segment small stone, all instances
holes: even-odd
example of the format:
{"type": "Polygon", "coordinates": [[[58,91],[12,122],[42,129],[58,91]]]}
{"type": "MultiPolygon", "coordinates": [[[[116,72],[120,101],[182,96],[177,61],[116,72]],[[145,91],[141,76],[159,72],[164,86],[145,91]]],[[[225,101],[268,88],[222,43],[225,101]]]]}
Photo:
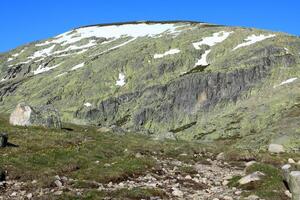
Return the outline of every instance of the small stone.
{"type": "Polygon", "coordinates": [[[106,163],[105,162],[104,167],[110,167],[112,165],[108,163],[106,163]]]}
{"type": "Polygon", "coordinates": [[[97,164],[99,164],[101,162],[97,160],[97,161],[94,162],[97,164]]]}
{"type": "Polygon", "coordinates": [[[53,195],[57,195],[58,196],[63,194],[63,191],[57,191],[53,193],[55,194],[53,195]]]}
{"type": "Polygon", "coordinates": [[[232,175],[228,175],[224,177],[223,180],[229,180],[233,178],[232,175]]]}
{"type": "Polygon", "coordinates": [[[248,200],[257,200],[261,199],[257,196],[255,195],[251,195],[246,198],[248,200]]]}
{"type": "Polygon", "coordinates": [[[189,175],[188,175],[184,177],[186,178],[185,179],[189,180],[193,178],[189,175]]]}
{"type": "Polygon", "coordinates": [[[242,191],[238,190],[239,191],[235,191],[234,194],[237,195],[241,195],[242,191]]]}
{"type": "Polygon", "coordinates": [[[218,198],[214,198],[213,200],[220,200],[218,198]]]}
{"type": "Polygon", "coordinates": [[[297,163],[297,165],[300,165],[300,159],[297,163]]]}
{"type": "Polygon", "coordinates": [[[296,162],[291,158],[289,158],[288,161],[289,164],[295,164],[296,162]]]}
{"type": "Polygon", "coordinates": [[[282,166],[281,169],[286,170],[290,169],[291,167],[291,165],[290,164],[286,164],[282,166]]]}
{"type": "Polygon", "coordinates": [[[59,175],[57,175],[53,178],[55,178],[55,180],[61,180],[59,175]]]}
{"type": "Polygon", "coordinates": [[[26,195],[27,199],[31,199],[33,197],[32,193],[30,193],[26,195]]]}
{"type": "Polygon", "coordinates": [[[223,187],[224,186],[228,185],[229,181],[228,180],[224,180],[222,183],[223,187]]]}
{"type": "Polygon", "coordinates": [[[57,187],[61,188],[63,185],[61,181],[59,180],[57,180],[54,182],[57,187]]]}
{"type": "Polygon", "coordinates": [[[286,190],[285,193],[286,196],[290,198],[292,198],[292,195],[289,190],[286,190]]]}
{"type": "Polygon", "coordinates": [[[138,153],[135,154],[136,159],[137,158],[141,158],[142,156],[142,154],[138,152],[138,153]]]}
{"type": "Polygon", "coordinates": [[[34,180],[30,183],[35,184],[37,183],[37,180],[34,180]]]}
{"type": "Polygon", "coordinates": [[[289,175],[289,179],[288,184],[294,200],[298,199],[296,200],[300,199],[300,171],[292,171],[289,175]]]}
{"type": "Polygon", "coordinates": [[[253,173],[246,176],[242,178],[238,181],[240,185],[242,185],[252,182],[261,180],[261,177],[264,176],[266,176],[261,172],[257,171],[253,173]]]}
{"type": "Polygon", "coordinates": [[[233,198],[229,196],[224,196],[223,199],[226,200],[233,200],[233,198]]]}
{"type": "Polygon", "coordinates": [[[270,144],[268,148],[268,151],[272,153],[281,153],[285,152],[284,147],[282,145],[278,144],[270,144]]]}
{"type": "Polygon", "coordinates": [[[220,160],[218,161],[222,160],[225,160],[225,155],[222,151],[222,153],[219,153],[216,158],[216,160],[220,160]]]}
{"type": "Polygon", "coordinates": [[[172,195],[178,197],[183,197],[183,192],[176,188],[172,188],[173,190],[172,195]]]}
{"type": "Polygon", "coordinates": [[[14,192],[9,196],[14,197],[18,195],[16,194],[18,193],[14,192]]]}

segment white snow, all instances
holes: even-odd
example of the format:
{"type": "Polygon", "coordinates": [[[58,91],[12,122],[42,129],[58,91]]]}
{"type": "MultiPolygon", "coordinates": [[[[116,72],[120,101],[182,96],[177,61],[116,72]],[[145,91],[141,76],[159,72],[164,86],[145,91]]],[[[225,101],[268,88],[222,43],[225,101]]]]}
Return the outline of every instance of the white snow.
{"type": "Polygon", "coordinates": [[[37,51],[31,56],[28,58],[33,59],[42,57],[46,57],[50,55],[51,55],[51,53],[55,47],[57,45],[53,45],[49,47],[41,50],[37,51]]]}
{"type": "Polygon", "coordinates": [[[274,88],[287,84],[291,83],[298,79],[297,77],[293,77],[295,78],[291,78],[286,80],[282,82],[278,85],[275,85],[274,88]]]}
{"type": "Polygon", "coordinates": [[[253,35],[248,36],[244,41],[246,42],[240,44],[236,46],[233,50],[235,50],[239,48],[251,45],[257,42],[263,41],[263,40],[271,38],[276,36],[275,34],[265,35],[261,34],[257,36],[253,34],[253,35]]]}
{"type": "Polygon", "coordinates": [[[8,58],[7,62],[9,62],[15,59],[13,58],[8,58]]]}
{"type": "Polygon", "coordinates": [[[203,45],[213,46],[218,43],[222,42],[229,37],[232,32],[221,31],[219,32],[213,33],[213,35],[208,37],[203,38],[201,41],[193,43],[194,48],[198,50],[201,49],[200,46],[203,45]]]}
{"type": "Polygon", "coordinates": [[[280,83],[279,86],[286,84],[291,83],[298,79],[299,78],[294,77],[296,78],[291,78],[287,80],[280,83]]]}
{"type": "Polygon", "coordinates": [[[39,66],[34,72],[33,70],[34,75],[35,75],[49,71],[58,67],[63,63],[61,63],[56,65],[55,65],[51,67],[44,67],[43,65],[39,65],[39,66]]]}
{"type": "Polygon", "coordinates": [[[56,76],[56,78],[60,77],[67,74],[67,72],[64,72],[56,76]]]}
{"type": "Polygon", "coordinates": [[[172,49],[168,51],[164,52],[166,53],[160,54],[156,54],[154,55],[154,59],[162,58],[168,55],[171,55],[176,54],[180,52],[180,50],[176,48],[177,49],[172,49]]]}
{"type": "Polygon", "coordinates": [[[98,56],[104,54],[108,52],[116,49],[126,45],[131,42],[135,40],[137,38],[133,38],[125,42],[110,48],[99,53],[95,55],[91,55],[90,57],[98,56]]]}
{"type": "Polygon", "coordinates": [[[119,73],[119,79],[116,81],[116,85],[119,86],[124,86],[126,82],[125,81],[125,75],[123,73],[119,73]]]}
{"type": "Polygon", "coordinates": [[[93,105],[91,103],[87,102],[83,104],[85,105],[83,106],[90,107],[93,105]]]}
{"type": "Polygon", "coordinates": [[[83,63],[85,62],[81,63],[71,68],[71,71],[84,67],[85,63],[83,63]]]}
{"type": "Polygon", "coordinates": [[[195,65],[196,66],[206,66],[210,64],[207,62],[207,58],[208,54],[212,51],[210,50],[206,50],[205,53],[201,56],[201,60],[200,58],[195,65]]]}
{"type": "Polygon", "coordinates": [[[58,44],[65,45],[74,43],[86,38],[94,37],[99,38],[113,38],[117,39],[123,37],[132,37],[134,38],[147,36],[152,37],[159,35],[163,33],[174,34],[180,32],[176,30],[176,24],[151,24],[141,23],[139,24],[128,24],[120,25],[98,26],[84,27],[58,35],[51,41],[45,41],[44,43],[36,44],[36,46],[42,46],[52,44],[58,44]]]}

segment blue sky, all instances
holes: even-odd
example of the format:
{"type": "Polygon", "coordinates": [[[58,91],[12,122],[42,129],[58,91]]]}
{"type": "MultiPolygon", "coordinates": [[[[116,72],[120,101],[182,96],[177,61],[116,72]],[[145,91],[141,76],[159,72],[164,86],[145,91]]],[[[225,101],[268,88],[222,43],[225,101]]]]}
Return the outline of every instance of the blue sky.
{"type": "Polygon", "coordinates": [[[249,1],[243,0],[212,1],[206,0],[147,0],[149,1],[137,0],[124,1],[118,0],[59,0],[1,0],[0,5],[0,23],[1,27],[0,36],[0,52],[4,52],[23,44],[33,41],[47,38],[61,33],[73,28],[84,25],[125,21],[146,20],[191,20],[214,23],[218,24],[260,28],[291,33],[295,35],[300,35],[300,1],[294,0],[277,1],[265,0],[253,0],[249,1]]]}

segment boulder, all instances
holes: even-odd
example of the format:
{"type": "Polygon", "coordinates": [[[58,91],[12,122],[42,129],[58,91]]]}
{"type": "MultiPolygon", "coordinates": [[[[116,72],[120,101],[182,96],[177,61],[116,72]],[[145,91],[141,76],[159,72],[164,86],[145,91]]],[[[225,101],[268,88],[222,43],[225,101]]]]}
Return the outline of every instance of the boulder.
{"type": "Polygon", "coordinates": [[[268,148],[268,151],[271,153],[281,153],[285,152],[284,147],[282,145],[278,144],[270,144],[268,148]]]}
{"type": "Polygon", "coordinates": [[[300,171],[292,171],[289,175],[289,180],[288,184],[291,192],[292,194],[292,200],[299,200],[300,198],[300,171]]]}
{"type": "Polygon", "coordinates": [[[60,117],[58,112],[52,105],[48,105],[39,107],[33,107],[24,103],[21,103],[16,106],[15,110],[11,113],[9,121],[11,125],[26,126],[40,126],[48,128],[61,128],[61,122],[60,117]]]}
{"type": "Polygon", "coordinates": [[[244,177],[243,177],[238,181],[240,185],[248,184],[248,183],[261,180],[261,176],[262,177],[266,175],[261,172],[257,171],[255,172],[244,177]]]}
{"type": "Polygon", "coordinates": [[[2,146],[2,148],[7,146],[8,138],[7,134],[5,133],[0,133],[0,149],[2,146]]]}

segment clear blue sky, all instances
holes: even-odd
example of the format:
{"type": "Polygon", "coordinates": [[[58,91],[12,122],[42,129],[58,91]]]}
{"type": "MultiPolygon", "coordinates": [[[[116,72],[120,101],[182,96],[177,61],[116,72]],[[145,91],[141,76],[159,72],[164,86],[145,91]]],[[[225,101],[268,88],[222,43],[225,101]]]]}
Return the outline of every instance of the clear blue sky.
{"type": "Polygon", "coordinates": [[[68,30],[72,28],[84,25],[125,21],[142,20],[192,20],[227,25],[233,25],[249,27],[254,27],[286,32],[296,35],[300,35],[300,0],[287,0],[281,1],[273,0],[228,0],[224,1],[212,0],[129,0],[24,0],[1,0],[0,5],[0,53],[29,42],[50,37],[68,30]]]}

